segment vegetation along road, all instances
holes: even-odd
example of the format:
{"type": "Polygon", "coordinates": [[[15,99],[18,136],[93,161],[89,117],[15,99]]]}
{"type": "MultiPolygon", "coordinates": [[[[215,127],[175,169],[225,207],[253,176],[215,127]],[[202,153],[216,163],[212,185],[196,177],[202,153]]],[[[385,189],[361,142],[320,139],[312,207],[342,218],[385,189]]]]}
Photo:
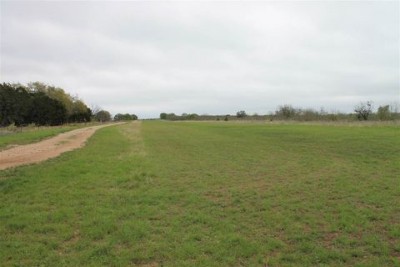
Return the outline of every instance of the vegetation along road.
{"type": "Polygon", "coordinates": [[[86,146],[41,163],[0,171],[0,261],[2,266],[400,266],[400,188],[399,184],[400,162],[400,127],[391,125],[322,125],[217,122],[185,122],[143,121],[99,129],[88,141],[86,146]]]}

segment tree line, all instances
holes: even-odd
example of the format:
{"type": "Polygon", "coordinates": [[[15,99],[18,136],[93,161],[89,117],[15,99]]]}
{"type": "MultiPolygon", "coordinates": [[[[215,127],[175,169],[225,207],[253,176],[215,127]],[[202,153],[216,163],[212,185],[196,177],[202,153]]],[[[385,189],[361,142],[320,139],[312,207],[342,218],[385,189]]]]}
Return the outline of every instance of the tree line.
{"type": "Polygon", "coordinates": [[[138,118],[138,116],[134,114],[127,114],[129,113],[123,114],[119,113],[114,116],[114,121],[126,121],[137,120],[138,118]]]}
{"type": "Polygon", "coordinates": [[[181,120],[222,120],[226,121],[231,120],[283,120],[306,121],[347,121],[358,120],[362,121],[371,120],[378,120],[383,121],[396,120],[400,119],[399,107],[395,105],[387,105],[379,106],[375,113],[371,101],[361,102],[354,107],[354,113],[327,112],[322,108],[319,110],[308,108],[297,108],[290,105],[281,105],[272,113],[265,115],[254,114],[250,115],[243,110],[238,111],[235,115],[228,114],[224,115],[200,115],[193,113],[189,114],[185,113],[181,115],[177,115],[173,113],[166,113],[164,112],[160,114],[160,119],[176,121],[181,120]]]}
{"type": "Polygon", "coordinates": [[[82,100],[67,93],[64,89],[39,82],[33,82],[26,85],[5,83],[0,84],[0,126],[3,127],[13,124],[16,126],[23,126],[33,124],[40,126],[44,125],[48,125],[52,126],[59,125],[66,123],[76,123],[89,122],[93,120],[104,122],[111,120],[111,114],[107,111],[97,108],[94,110],[90,109],[82,100]]]}

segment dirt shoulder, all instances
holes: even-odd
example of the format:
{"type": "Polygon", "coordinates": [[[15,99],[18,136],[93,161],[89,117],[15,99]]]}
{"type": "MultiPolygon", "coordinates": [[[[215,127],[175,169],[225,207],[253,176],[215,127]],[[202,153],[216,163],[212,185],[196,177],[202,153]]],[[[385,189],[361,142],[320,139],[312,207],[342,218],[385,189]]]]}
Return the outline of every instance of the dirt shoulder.
{"type": "Polygon", "coordinates": [[[117,124],[108,124],[104,125],[95,126],[73,130],[39,142],[25,145],[16,146],[6,150],[0,151],[0,170],[27,164],[37,163],[52,158],[56,157],[65,152],[73,150],[84,146],[88,138],[92,136],[97,130],[104,127],[116,125],[117,124]]]}

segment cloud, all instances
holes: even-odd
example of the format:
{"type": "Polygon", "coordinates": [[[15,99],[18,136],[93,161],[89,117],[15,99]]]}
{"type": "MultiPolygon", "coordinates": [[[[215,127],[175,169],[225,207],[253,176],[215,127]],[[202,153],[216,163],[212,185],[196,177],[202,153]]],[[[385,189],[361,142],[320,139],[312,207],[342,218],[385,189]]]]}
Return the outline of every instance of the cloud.
{"type": "Polygon", "coordinates": [[[136,113],[141,117],[157,117],[160,112],[225,114],[244,109],[249,112],[266,113],[273,111],[279,105],[287,103],[299,106],[317,108],[323,106],[329,110],[351,111],[359,101],[372,100],[378,105],[399,100],[399,24],[399,2],[149,2],[19,2],[3,1],[1,5],[1,53],[0,66],[1,82],[26,82],[39,80],[65,88],[68,92],[79,95],[87,103],[99,105],[113,113],[122,112],[136,113]]]}

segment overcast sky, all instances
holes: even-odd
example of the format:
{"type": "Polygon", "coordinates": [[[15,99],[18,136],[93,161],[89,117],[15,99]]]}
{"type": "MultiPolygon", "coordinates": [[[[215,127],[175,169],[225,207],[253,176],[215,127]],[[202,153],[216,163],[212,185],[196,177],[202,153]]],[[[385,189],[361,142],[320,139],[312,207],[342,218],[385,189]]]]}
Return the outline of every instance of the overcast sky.
{"type": "Polygon", "coordinates": [[[400,101],[399,1],[363,1],[229,2],[120,2],[90,1],[68,2],[34,1],[1,1],[1,51],[0,66],[1,82],[22,82],[39,81],[61,87],[71,94],[79,96],[86,104],[99,106],[113,113],[136,113],[140,118],[157,117],[162,112],[210,114],[232,114],[239,110],[244,110],[248,113],[266,114],[275,110],[278,105],[289,104],[298,107],[318,109],[322,107],[329,111],[351,112],[354,106],[361,101],[373,100],[375,107],[400,101]]]}

